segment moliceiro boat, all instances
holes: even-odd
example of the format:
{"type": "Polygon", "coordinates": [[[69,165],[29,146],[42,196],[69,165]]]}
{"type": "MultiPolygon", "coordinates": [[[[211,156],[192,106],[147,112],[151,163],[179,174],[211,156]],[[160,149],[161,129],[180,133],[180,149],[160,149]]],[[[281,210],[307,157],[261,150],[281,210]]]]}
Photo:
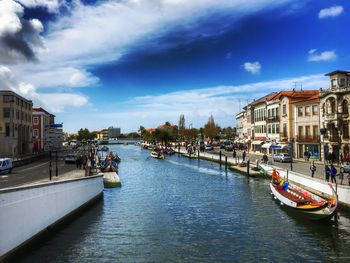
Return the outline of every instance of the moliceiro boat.
{"type": "Polygon", "coordinates": [[[333,217],[337,210],[338,202],[336,193],[331,183],[328,184],[333,194],[328,200],[325,199],[291,183],[283,180],[278,171],[270,168],[272,179],[270,183],[270,188],[271,192],[278,201],[283,205],[293,210],[298,211],[301,215],[307,219],[312,220],[328,220],[333,217]]]}
{"type": "Polygon", "coordinates": [[[155,151],[152,151],[150,155],[151,157],[159,159],[165,159],[164,153],[159,152],[155,151]]]}

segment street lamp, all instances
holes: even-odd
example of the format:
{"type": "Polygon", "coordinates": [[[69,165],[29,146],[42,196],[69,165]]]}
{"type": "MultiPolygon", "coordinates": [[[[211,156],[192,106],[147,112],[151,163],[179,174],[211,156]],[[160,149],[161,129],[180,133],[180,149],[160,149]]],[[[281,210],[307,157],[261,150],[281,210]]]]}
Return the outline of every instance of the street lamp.
{"type": "Polygon", "coordinates": [[[327,131],[327,129],[325,128],[321,128],[320,131],[321,136],[322,134],[322,138],[323,154],[323,158],[325,164],[326,162],[326,157],[325,148],[324,141],[324,137],[327,131]]]}
{"type": "Polygon", "coordinates": [[[294,153],[293,147],[294,143],[294,139],[293,137],[290,141],[291,145],[290,150],[291,150],[291,154],[289,155],[291,155],[290,170],[293,171],[293,151],[294,153]]]}

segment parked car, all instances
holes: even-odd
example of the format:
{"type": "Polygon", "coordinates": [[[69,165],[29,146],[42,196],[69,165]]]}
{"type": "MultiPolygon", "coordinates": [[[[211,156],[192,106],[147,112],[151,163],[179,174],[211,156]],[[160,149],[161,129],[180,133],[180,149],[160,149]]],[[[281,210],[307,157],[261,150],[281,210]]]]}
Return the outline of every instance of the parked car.
{"type": "Polygon", "coordinates": [[[11,173],[12,171],[13,166],[12,161],[10,158],[0,158],[0,173],[11,173]]]}
{"type": "Polygon", "coordinates": [[[234,148],[232,144],[228,144],[230,145],[226,145],[225,148],[226,151],[233,151],[234,148]]]}
{"type": "Polygon", "coordinates": [[[350,163],[346,163],[348,164],[343,164],[340,166],[344,168],[344,173],[350,173],[350,163]]]}
{"type": "Polygon", "coordinates": [[[214,149],[214,148],[211,144],[207,144],[205,147],[205,151],[210,151],[214,149]]]}
{"type": "Polygon", "coordinates": [[[273,159],[274,161],[283,162],[291,162],[292,160],[291,156],[287,153],[277,153],[279,154],[275,154],[273,155],[273,159]]]}
{"type": "Polygon", "coordinates": [[[65,157],[65,163],[75,163],[77,159],[77,157],[75,155],[69,154],[65,157]]]}

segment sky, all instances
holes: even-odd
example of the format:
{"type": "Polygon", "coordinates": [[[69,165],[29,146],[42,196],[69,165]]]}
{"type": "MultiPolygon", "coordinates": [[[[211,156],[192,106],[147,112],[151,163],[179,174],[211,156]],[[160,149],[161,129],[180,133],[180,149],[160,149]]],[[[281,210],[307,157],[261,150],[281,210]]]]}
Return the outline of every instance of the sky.
{"type": "Polygon", "coordinates": [[[350,52],[348,28],[350,24],[350,2],[345,0],[130,0],[0,0],[0,90],[12,90],[33,101],[35,107],[42,107],[56,115],[56,123],[62,123],[66,132],[73,133],[82,128],[97,130],[110,126],[121,127],[122,132],[137,131],[140,126],[155,127],[168,121],[177,125],[180,114],[185,114],[186,126],[203,127],[211,114],[221,127],[235,126],[235,115],[248,103],[270,92],[282,90],[328,88],[329,80],[324,74],[338,69],[349,70],[350,52]]]}

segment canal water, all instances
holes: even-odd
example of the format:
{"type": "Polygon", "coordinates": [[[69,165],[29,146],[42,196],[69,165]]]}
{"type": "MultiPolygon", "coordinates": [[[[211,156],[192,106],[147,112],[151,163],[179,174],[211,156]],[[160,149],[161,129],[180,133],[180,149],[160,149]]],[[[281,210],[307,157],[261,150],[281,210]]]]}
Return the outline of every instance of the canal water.
{"type": "Polygon", "coordinates": [[[226,171],[217,164],[204,161],[192,160],[176,155],[163,161],[148,157],[150,152],[137,146],[111,146],[121,157],[119,173],[123,188],[104,190],[104,199],[20,257],[18,262],[350,262],[350,220],[342,215],[339,224],[323,224],[306,221],[284,210],[271,198],[267,180],[248,178],[230,171],[226,171]]]}

